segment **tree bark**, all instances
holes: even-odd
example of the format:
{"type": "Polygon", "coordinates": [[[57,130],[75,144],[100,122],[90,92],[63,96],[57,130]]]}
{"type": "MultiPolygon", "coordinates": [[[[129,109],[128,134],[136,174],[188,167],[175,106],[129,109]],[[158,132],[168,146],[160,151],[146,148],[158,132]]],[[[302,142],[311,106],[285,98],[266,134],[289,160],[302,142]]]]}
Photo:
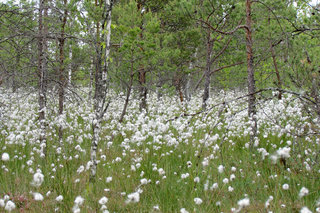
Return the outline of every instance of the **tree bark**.
{"type": "MultiPolygon", "coordinates": [[[[17,79],[16,72],[16,68],[13,69],[12,82],[12,92],[15,93],[17,89],[17,82],[16,77],[17,79]]],[[[17,53],[16,58],[16,67],[18,67],[20,62],[20,53],[17,53]]]]}
{"type": "Polygon", "coordinates": [[[147,95],[148,91],[146,87],[146,73],[142,64],[139,70],[139,78],[140,94],[140,107],[139,105],[140,111],[146,110],[144,111],[147,111],[147,95]]]}
{"type": "MultiPolygon", "coordinates": [[[[191,94],[190,90],[191,86],[191,78],[190,80],[191,76],[190,74],[191,73],[187,74],[186,78],[186,82],[184,90],[184,95],[187,103],[188,102],[191,100],[191,94]]],[[[193,67],[192,62],[190,62],[189,69],[191,70],[193,67]]]]}
{"type": "Polygon", "coordinates": [[[132,89],[134,73],[133,66],[134,62],[133,57],[133,51],[132,49],[131,55],[131,59],[130,72],[130,76],[129,83],[127,87],[127,91],[125,103],[123,109],[123,110],[120,117],[119,122],[122,123],[127,110],[132,89]]]}
{"type": "Polygon", "coordinates": [[[46,135],[46,113],[45,115],[46,110],[47,76],[47,32],[48,30],[47,27],[48,11],[47,0],[40,0],[39,5],[39,13],[38,28],[39,32],[38,45],[38,73],[39,79],[38,83],[39,89],[39,97],[38,101],[39,105],[39,113],[40,133],[40,137],[39,139],[40,141],[41,152],[45,157],[46,153],[47,140],[46,135]]]}
{"type": "Polygon", "coordinates": [[[70,65],[69,63],[68,76],[68,85],[71,86],[72,80],[72,44],[70,44],[69,57],[70,65]]]}
{"type": "Polygon", "coordinates": [[[275,52],[273,48],[272,42],[270,40],[270,49],[271,53],[274,66],[277,78],[277,85],[280,90],[278,95],[278,99],[281,99],[282,97],[282,93],[281,91],[282,87],[282,83],[281,79],[280,74],[277,63],[276,56],[275,52]]]}
{"type": "MultiPolygon", "coordinates": [[[[174,83],[175,87],[179,97],[181,103],[185,102],[184,101],[183,93],[181,88],[182,86],[181,87],[182,81],[181,76],[179,72],[180,71],[178,71],[175,76],[174,83]]],[[[182,67],[180,67],[180,70],[182,70],[182,67]]]]}
{"type": "Polygon", "coordinates": [[[211,72],[211,64],[212,46],[211,37],[211,33],[208,29],[207,34],[207,43],[206,60],[206,66],[204,75],[205,77],[204,92],[203,97],[203,101],[202,106],[203,110],[205,110],[207,106],[207,102],[209,97],[209,91],[211,72]]]}
{"type": "MultiPolygon", "coordinates": [[[[64,108],[65,90],[66,83],[65,76],[65,64],[64,62],[65,58],[64,54],[65,42],[66,38],[65,37],[65,28],[67,20],[68,13],[67,6],[67,0],[64,0],[64,14],[63,16],[61,28],[59,42],[59,93],[59,113],[58,111],[59,117],[63,115],[64,108]]],[[[63,132],[63,128],[61,124],[60,123],[59,130],[59,134],[58,132],[60,146],[62,146],[63,132]]]]}
{"type": "MultiPolygon", "coordinates": [[[[91,147],[91,157],[90,182],[95,182],[95,180],[97,169],[97,161],[96,157],[99,140],[101,124],[103,117],[108,107],[108,104],[106,104],[107,84],[107,76],[109,61],[110,47],[111,25],[111,13],[113,4],[113,0],[106,0],[104,6],[103,19],[101,25],[103,31],[107,32],[105,36],[102,36],[103,40],[105,44],[105,49],[100,41],[101,34],[100,33],[100,22],[97,22],[97,36],[96,49],[97,59],[96,63],[95,84],[94,107],[95,116],[92,123],[93,137],[91,147]],[[102,61],[104,61],[104,65],[102,68],[102,61]]],[[[102,5],[98,5],[97,0],[96,1],[96,5],[101,7],[102,5]]]]}
{"type": "MultiPolygon", "coordinates": [[[[141,113],[143,110],[147,111],[147,96],[148,90],[146,86],[146,73],[145,69],[144,64],[140,64],[139,69],[139,73],[138,71],[139,77],[139,83],[140,89],[139,87],[140,93],[140,104],[139,108],[141,113]]],[[[141,17],[143,17],[144,13],[142,12],[143,4],[145,2],[137,0],[137,8],[141,15],[141,17]]],[[[144,22],[142,18],[140,27],[141,30],[140,35],[140,39],[143,40],[143,28],[144,22]]],[[[142,47],[141,49],[143,51],[144,51],[142,47]]]]}
{"type": "Polygon", "coordinates": [[[254,61],[253,52],[252,30],[251,8],[252,0],[246,0],[246,40],[247,62],[247,71],[248,91],[249,95],[248,104],[248,115],[249,117],[252,121],[253,122],[251,127],[252,131],[250,135],[250,144],[252,148],[252,146],[255,138],[257,134],[257,123],[256,116],[255,95],[255,89],[256,91],[255,85],[254,70],[253,59],[254,61]]]}
{"type": "Polygon", "coordinates": [[[93,80],[94,76],[93,74],[94,72],[94,67],[95,61],[93,56],[92,61],[92,65],[91,65],[89,73],[90,77],[89,86],[89,100],[91,100],[92,96],[93,81],[94,79],[93,80]]]}
{"type": "MultiPolygon", "coordinates": [[[[275,69],[277,80],[277,85],[280,90],[279,89],[278,99],[280,100],[282,97],[282,91],[281,93],[282,86],[282,82],[280,77],[280,73],[278,67],[277,61],[276,58],[276,54],[274,50],[271,37],[271,32],[270,34],[270,39],[269,37],[270,41],[270,50],[273,62],[274,67],[275,69]]],[[[268,20],[269,26],[270,24],[270,16],[268,20]]]]}

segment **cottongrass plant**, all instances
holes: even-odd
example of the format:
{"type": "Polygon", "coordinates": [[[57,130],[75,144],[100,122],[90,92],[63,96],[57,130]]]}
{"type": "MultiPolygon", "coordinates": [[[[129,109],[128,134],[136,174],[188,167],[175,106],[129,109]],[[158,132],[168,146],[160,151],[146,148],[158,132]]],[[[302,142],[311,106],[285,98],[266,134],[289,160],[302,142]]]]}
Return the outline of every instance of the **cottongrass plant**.
{"type": "Polygon", "coordinates": [[[0,178],[0,212],[157,212],[320,212],[320,168],[319,160],[320,140],[316,120],[304,111],[306,107],[293,95],[284,95],[281,100],[274,98],[258,103],[257,108],[258,134],[251,150],[249,144],[252,122],[248,119],[245,100],[232,101],[236,98],[244,95],[240,92],[226,92],[222,91],[212,95],[208,102],[209,111],[192,116],[188,116],[201,110],[201,96],[194,96],[187,106],[176,102],[177,98],[165,96],[158,100],[152,93],[148,98],[148,112],[139,113],[139,101],[132,98],[123,122],[118,122],[123,104],[123,98],[113,92],[109,94],[112,101],[103,120],[97,154],[98,167],[96,181],[93,185],[89,185],[90,155],[90,146],[93,135],[91,127],[94,117],[92,104],[86,95],[88,91],[79,92],[81,101],[68,97],[65,104],[65,113],[57,118],[57,109],[55,101],[50,99],[46,110],[48,117],[47,136],[48,144],[46,157],[42,155],[39,139],[39,122],[37,118],[37,95],[21,92],[12,94],[1,89],[0,94],[1,109],[0,142],[1,167],[0,178]],[[64,130],[64,139],[61,147],[58,138],[58,130],[61,125],[64,130]]]}

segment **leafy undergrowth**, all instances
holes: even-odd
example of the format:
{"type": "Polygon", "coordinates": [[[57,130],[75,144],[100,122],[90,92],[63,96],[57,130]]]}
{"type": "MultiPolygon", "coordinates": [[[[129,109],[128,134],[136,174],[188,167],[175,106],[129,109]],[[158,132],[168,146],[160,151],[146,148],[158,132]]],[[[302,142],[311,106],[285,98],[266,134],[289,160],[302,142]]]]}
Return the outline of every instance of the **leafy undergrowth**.
{"type": "Polygon", "coordinates": [[[84,96],[81,103],[67,99],[65,116],[57,117],[54,103],[48,103],[47,113],[48,117],[48,136],[46,157],[41,156],[37,115],[37,100],[35,95],[15,94],[7,94],[1,91],[0,101],[3,105],[1,109],[0,144],[1,164],[0,181],[0,211],[25,212],[254,212],[320,212],[320,193],[319,138],[316,127],[308,121],[316,121],[304,113],[302,104],[291,96],[286,96],[281,100],[271,99],[258,105],[258,135],[251,149],[249,141],[252,122],[248,120],[245,100],[236,102],[230,100],[243,94],[221,92],[209,100],[208,106],[225,103],[195,116],[178,116],[186,112],[190,114],[197,112],[201,109],[201,97],[194,97],[186,107],[176,103],[176,99],[168,97],[158,100],[154,97],[149,97],[148,113],[139,113],[139,101],[132,100],[123,124],[118,122],[123,104],[122,98],[113,98],[103,123],[100,143],[98,149],[98,171],[95,183],[89,183],[90,149],[92,134],[91,124],[93,117],[91,104],[84,96]],[[60,124],[64,129],[63,147],[59,147],[57,130],[60,124]]]}

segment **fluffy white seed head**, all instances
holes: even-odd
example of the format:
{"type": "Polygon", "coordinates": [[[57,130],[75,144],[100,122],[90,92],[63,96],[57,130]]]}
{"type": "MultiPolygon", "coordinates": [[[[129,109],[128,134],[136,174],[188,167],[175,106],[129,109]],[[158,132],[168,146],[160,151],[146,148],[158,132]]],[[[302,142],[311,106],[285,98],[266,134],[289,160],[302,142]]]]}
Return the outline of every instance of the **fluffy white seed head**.
{"type": "Polygon", "coordinates": [[[76,206],[81,206],[83,204],[84,200],[85,199],[80,196],[77,196],[74,202],[76,206]]]}
{"type": "Polygon", "coordinates": [[[6,204],[5,206],[5,210],[10,212],[16,208],[16,206],[13,202],[9,200],[6,204]]]}
{"type": "Polygon", "coordinates": [[[127,203],[133,202],[134,203],[138,203],[140,200],[140,194],[137,192],[133,192],[135,193],[132,193],[127,196],[128,198],[126,202],[127,203]]]}
{"type": "Polygon", "coordinates": [[[104,196],[105,197],[102,197],[99,201],[100,206],[101,205],[105,205],[108,201],[108,198],[104,196]]]}
{"type": "Polygon", "coordinates": [[[55,200],[58,202],[61,202],[63,200],[63,196],[62,195],[58,195],[60,196],[57,196],[55,200]]]}
{"type": "Polygon", "coordinates": [[[4,161],[9,161],[10,159],[9,154],[7,153],[3,153],[1,158],[3,162],[4,161]]]}
{"type": "Polygon", "coordinates": [[[33,178],[33,182],[32,180],[31,184],[36,187],[40,187],[44,180],[44,175],[40,172],[42,171],[38,171],[34,174],[33,178]]]}
{"type": "Polygon", "coordinates": [[[313,212],[306,207],[303,207],[300,211],[300,213],[311,213],[313,212]]]}
{"type": "Polygon", "coordinates": [[[309,191],[307,188],[303,187],[302,187],[299,193],[299,197],[301,198],[307,195],[308,195],[309,191]]]}
{"type": "Polygon", "coordinates": [[[42,194],[37,192],[35,192],[34,194],[33,192],[34,200],[38,201],[42,201],[44,198],[42,194]]]}
{"type": "Polygon", "coordinates": [[[194,198],[194,201],[196,205],[199,205],[203,203],[201,202],[203,202],[201,198],[194,198]]]}

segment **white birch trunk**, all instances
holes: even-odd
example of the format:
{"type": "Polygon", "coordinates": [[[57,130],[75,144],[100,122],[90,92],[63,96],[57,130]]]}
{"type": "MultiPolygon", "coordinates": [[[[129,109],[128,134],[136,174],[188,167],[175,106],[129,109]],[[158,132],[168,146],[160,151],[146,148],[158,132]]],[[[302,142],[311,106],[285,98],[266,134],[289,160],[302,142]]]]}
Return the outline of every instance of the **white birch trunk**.
{"type": "Polygon", "coordinates": [[[39,138],[41,151],[41,157],[45,157],[46,153],[47,140],[46,139],[46,102],[47,80],[47,37],[47,24],[46,20],[48,15],[48,11],[47,4],[46,0],[40,0],[39,17],[39,31],[38,50],[39,52],[38,65],[39,83],[38,81],[39,91],[39,96],[38,100],[39,104],[39,114],[40,134],[39,138]]]}
{"type": "MultiPolygon", "coordinates": [[[[107,108],[106,104],[107,82],[107,74],[109,62],[110,47],[111,27],[111,14],[113,1],[107,0],[105,2],[105,7],[106,11],[105,18],[106,26],[105,30],[107,34],[105,38],[105,42],[106,46],[105,47],[104,52],[98,50],[98,54],[101,54],[101,59],[104,60],[104,66],[102,70],[101,63],[97,62],[97,68],[96,72],[102,72],[96,74],[96,85],[94,103],[95,116],[94,120],[92,124],[93,132],[93,138],[91,146],[91,165],[90,182],[94,182],[96,177],[97,169],[97,152],[98,144],[100,140],[101,122],[107,108]]],[[[101,24],[104,26],[104,23],[101,24]]]]}
{"type": "Polygon", "coordinates": [[[69,63],[68,76],[68,86],[70,86],[72,82],[72,48],[70,44],[69,56],[70,64],[69,63]]]}

